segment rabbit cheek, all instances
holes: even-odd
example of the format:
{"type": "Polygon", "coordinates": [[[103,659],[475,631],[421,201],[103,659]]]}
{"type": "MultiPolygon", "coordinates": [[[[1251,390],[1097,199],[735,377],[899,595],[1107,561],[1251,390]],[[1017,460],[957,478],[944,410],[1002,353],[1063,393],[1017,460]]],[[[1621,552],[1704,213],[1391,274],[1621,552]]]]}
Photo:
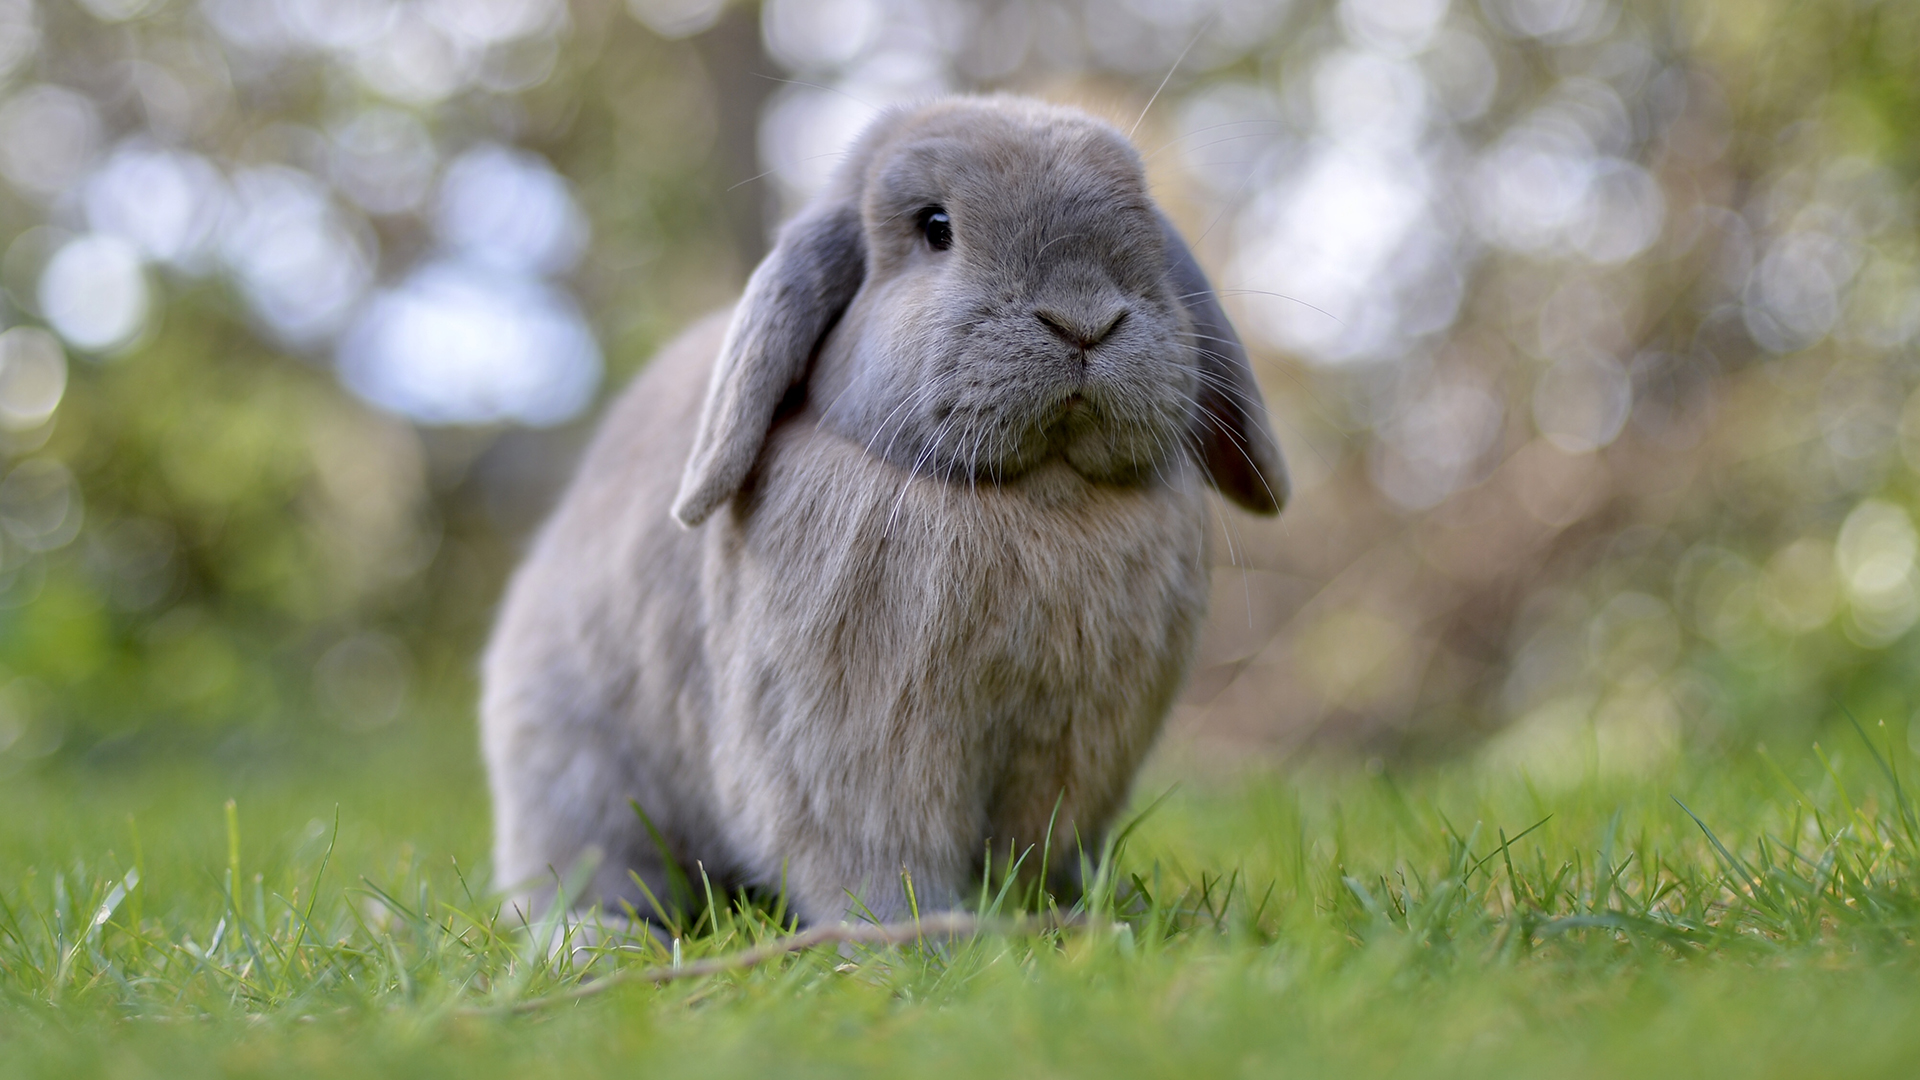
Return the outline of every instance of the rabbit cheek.
{"type": "Polygon", "coordinates": [[[820,424],[875,456],[908,471],[926,471],[934,464],[929,446],[954,409],[955,381],[935,346],[952,332],[943,327],[923,299],[897,281],[864,290],[822,346],[809,381],[809,395],[818,404],[820,424]]]}

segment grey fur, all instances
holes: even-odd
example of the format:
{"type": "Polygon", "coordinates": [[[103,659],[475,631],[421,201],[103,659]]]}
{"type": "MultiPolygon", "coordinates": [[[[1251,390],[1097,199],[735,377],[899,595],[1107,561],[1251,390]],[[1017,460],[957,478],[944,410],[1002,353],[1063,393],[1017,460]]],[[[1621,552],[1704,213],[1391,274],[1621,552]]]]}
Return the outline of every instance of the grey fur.
{"type": "Polygon", "coordinates": [[[601,856],[590,899],[649,910],[629,871],[664,896],[665,866],[629,800],[638,801],[683,866],[703,868],[717,888],[784,885],[805,921],[902,913],[906,871],[924,908],[958,904],[988,849],[1097,847],[1183,683],[1204,614],[1209,563],[1204,480],[1253,511],[1278,511],[1286,480],[1244,353],[1192,257],[1148,199],[1138,155],[1114,129],[1075,110],[998,97],[948,100],[883,116],[856,144],[829,191],[785,230],[729,320],[707,319],[661,353],[612,409],[569,492],[510,586],[484,665],[482,728],[496,815],[496,871],[502,888],[535,896],[590,851],[601,856]],[[920,211],[936,204],[953,216],[953,248],[934,251],[921,232],[920,211]]]}

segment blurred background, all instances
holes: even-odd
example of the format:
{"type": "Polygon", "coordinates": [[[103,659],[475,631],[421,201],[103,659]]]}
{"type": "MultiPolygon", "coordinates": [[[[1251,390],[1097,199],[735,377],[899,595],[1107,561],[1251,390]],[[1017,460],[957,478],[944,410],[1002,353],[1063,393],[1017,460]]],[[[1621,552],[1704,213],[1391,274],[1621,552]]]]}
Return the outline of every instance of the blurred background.
{"type": "Polygon", "coordinates": [[[1297,500],[1277,522],[1221,511],[1213,623],[1173,744],[1223,758],[1345,751],[1382,763],[1460,753],[1525,764],[1537,778],[1651,770],[1678,753],[1808,733],[1843,700],[1905,732],[1920,610],[1920,395],[1920,3],[1861,0],[1000,0],[0,0],[0,776],[49,761],[360,744],[401,728],[435,732],[468,753],[476,661],[505,573],[565,479],[600,407],[680,326],[732,299],[778,223],[820,185],[849,138],[883,105],[949,91],[1011,90],[1079,104],[1133,127],[1158,197],[1185,229],[1248,340],[1294,472],[1297,500]]]}

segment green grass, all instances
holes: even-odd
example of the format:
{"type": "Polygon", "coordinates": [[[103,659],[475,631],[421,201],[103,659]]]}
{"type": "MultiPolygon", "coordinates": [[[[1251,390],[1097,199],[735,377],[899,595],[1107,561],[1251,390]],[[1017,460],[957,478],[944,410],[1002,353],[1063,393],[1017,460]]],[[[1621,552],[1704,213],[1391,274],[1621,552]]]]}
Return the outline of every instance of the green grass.
{"type": "MultiPolygon", "coordinates": [[[[0,1075],[226,1076],[939,1075],[1722,1076],[1911,1075],[1920,1063],[1919,828],[1903,781],[1912,756],[1846,731],[1826,754],[1682,760],[1655,776],[1603,777],[1545,790],[1509,770],[1465,764],[1385,777],[1331,765],[1179,783],[1135,829],[1084,925],[971,938],[936,947],[815,949],[724,975],[665,983],[620,982],[586,999],[511,1014],[505,1007],[593,985],[604,974],[672,963],[665,945],[548,954],[485,894],[485,799],[465,734],[395,733],[331,752],[57,764],[0,781],[0,1075]]],[[[783,933],[776,907],[719,900],[681,939],[682,960],[730,954],[783,933]]],[[[1142,808],[1170,785],[1164,771],[1142,780],[1142,808]]]]}

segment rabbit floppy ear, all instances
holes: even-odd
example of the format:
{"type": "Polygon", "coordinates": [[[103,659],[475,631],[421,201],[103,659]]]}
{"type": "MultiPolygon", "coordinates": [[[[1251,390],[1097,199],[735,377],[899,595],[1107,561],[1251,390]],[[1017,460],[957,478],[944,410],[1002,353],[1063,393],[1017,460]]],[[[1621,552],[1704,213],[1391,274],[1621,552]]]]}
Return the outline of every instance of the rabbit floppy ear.
{"type": "Polygon", "coordinates": [[[1205,275],[1172,223],[1161,213],[1170,282],[1189,317],[1199,377],[1192,434],[1210,481],[1222,495],[1254,514],[1276,514],[1289,497],[1289,479],[1244,348],[1205,275]]]}
{"type": "Polygon", "coordinates": [[[822,337],[848,306],[865,276],[865,253],[860,215],[856,206],[837,204],[811,210],[784,227],[774,249],[752,275],[733,316],[713,370],[706,401],[671,514],[685,527],[696,527],[736,493],[755,462],[777,410],[785,396],[805,379],[809,362],[822,337]]]}

